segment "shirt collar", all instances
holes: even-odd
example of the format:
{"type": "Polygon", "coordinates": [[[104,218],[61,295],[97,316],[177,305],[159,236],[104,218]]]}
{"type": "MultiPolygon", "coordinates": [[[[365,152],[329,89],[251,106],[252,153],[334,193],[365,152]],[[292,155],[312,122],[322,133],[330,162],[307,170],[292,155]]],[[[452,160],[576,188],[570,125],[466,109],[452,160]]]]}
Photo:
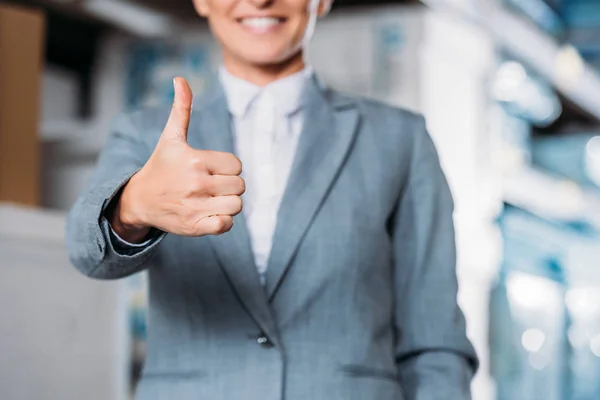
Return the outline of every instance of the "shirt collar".
{"type": "Polygon", "coordinates": [[[303,70],[273,82],[263,87],[251,83],[235,76],[230,73],[222,66],[219,70],[219,78],[223,86],[230,112],[237,117],[241,117],[245,116],[254,100],[262,93],[268,93],[274,97],[277,110],[283,114],[290,115],[294,113],[300,109],[302,104],[302,97],[305,84],[314,74],[313,68],[307,65],[303,70]]]}

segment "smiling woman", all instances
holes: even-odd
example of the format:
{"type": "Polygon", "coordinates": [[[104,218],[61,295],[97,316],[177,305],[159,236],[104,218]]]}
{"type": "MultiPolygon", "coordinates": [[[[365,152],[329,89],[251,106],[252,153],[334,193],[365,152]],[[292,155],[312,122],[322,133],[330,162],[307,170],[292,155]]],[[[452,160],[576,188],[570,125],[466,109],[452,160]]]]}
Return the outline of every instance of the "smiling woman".
{"type": "Polygon", "coordinates": [[[192,0],[199,14],[207,18],[213,33],[222,46],[224,62],[230,72],[244,79],[260,85],[266,84],[274,76],[281,77],[302,70],[304,66],[303,45],[309,41],[313,33],[316,19],[328,14],[333,0],[286,0],[282,1],[264,0],[243,1],[237,0],[192,0]],[[262,72],[266,66],[270,72],[264,77],[262,72]]]}
{"type": "Polygon", "coordinates": [[[149,320],[146,364],[136,394],[138,400],[244,399],[249,400],[365,400],[470,399],[469,384],[478,362],[465,332],[465,320],[458,306],[452,196],[422,116],[362,98],[346,96],[323,85],[303,57],[318,17],[327,15],[331,0],[193,0],[198,13],[206,17],[222,48],[223,64],[211,88],[192,105],[193,94],[185,79],[175,78],[174,106],[141,110],[120,117],[101,156],[95,176],[70,213],[67,234],[71,260],[82,273],[98,279],[118,279],[147,269],[149,284],[149,320]]]}

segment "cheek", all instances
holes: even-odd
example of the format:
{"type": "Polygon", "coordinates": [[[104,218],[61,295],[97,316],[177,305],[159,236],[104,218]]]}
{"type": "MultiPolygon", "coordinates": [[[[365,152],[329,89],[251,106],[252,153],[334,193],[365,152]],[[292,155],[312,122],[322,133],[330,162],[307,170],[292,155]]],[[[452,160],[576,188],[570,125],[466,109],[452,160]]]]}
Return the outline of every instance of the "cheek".
{"type": "Polygon", "coordinates": [[[220,16],[213,16],[209,21],[210,26],[211,30],[220,42],[225,43],[225,44],[234,41],[234,37],[238,35],[237,29],[238,27],[228,19],[220,16]]]}
{"type": "Polygon", "coordinates": [[[297,12],[288,27],[290,35],[294,37],[295,39],[302,38],[305,34],[310,24],[310,14],[305,11],[303,12],[297,12]]]}

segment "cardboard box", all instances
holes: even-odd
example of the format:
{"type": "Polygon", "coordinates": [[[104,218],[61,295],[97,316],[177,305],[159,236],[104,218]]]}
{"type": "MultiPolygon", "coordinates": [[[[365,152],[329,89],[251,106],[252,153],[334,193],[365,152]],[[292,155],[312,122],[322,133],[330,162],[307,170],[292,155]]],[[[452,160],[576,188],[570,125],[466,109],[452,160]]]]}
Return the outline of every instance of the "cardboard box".
{"type": "Polygon", "coordinates": [[[40,144],[38,138],[40,111],[40,104],[45,42],[45,18],[43,13],[37,10],[0,4],[0,200],[28,205],[39,205],[40,193],[40,144]]]}

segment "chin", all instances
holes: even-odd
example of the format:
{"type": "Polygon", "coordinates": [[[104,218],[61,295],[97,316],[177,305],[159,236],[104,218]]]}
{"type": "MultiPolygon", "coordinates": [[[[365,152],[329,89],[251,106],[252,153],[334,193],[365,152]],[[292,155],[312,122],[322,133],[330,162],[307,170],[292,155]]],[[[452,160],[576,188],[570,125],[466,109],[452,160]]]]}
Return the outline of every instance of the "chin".
{"type": "Polygon", "coordinates": [[[281,51],[265,52],[261,49],[263,51],[248,54],[244,54],[242,58],[249,64],[263,67],[280,65],[293,58],[299,53],[297,52],[285,52],[281,51]]]}
{"type": "Polygon", "coordinates": [[[258,57],[247,60],[248,64],[262,67],[277,66],[282,64],[287,60],[284,58],[259,57],[258,57]]]}

